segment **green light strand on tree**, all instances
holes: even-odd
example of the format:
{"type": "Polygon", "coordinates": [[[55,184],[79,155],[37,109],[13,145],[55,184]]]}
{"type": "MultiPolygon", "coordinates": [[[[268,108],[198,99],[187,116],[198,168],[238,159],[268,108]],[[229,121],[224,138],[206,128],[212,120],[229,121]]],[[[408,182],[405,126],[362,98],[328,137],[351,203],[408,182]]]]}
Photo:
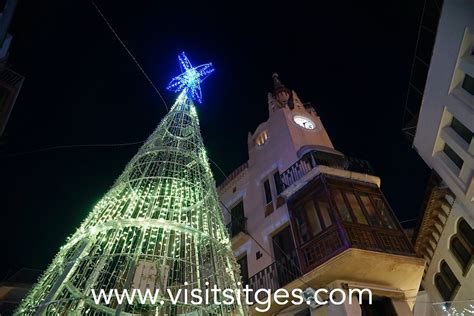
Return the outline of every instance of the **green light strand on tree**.
{"type": "Polygon", "coordinates": [[[113,298],[110,304],[95,305],[90,290],[106,289],[158,289],[175,293],[180,289],[205,289],[216,285],[221,289],[239,289],[239,269],[233,254],[220,209],[214,181],[200,133],[198,118],[194,104],[184,89],[167,115],[129,163],[108,193],[100,200],[74,234],[70,236],[53,261],[18,308],[16,314],[57,315],[108,315],[241,315],[245,314],[245,307],[235,304],[230,306],[213,304],[191,305],[185,304],[181,296],[178,304],[172,304],[166,295],[162,297],[164,304],[147,305],[122,303],[113,298]]]}

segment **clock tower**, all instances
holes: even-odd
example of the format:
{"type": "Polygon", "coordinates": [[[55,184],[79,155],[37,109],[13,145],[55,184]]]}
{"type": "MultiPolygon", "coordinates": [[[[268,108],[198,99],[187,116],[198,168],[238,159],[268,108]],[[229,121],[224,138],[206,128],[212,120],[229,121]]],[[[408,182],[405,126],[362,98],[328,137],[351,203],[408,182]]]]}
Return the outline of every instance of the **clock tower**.
{"type": "Polygon", "coordinates": [[[293,163],[308,151],[315,150],[341,155],[343,154],[335,150],[318,114],[310,103],[303,103],[294,90],[288,89],[280,80],[278,74],[272,74],[273,82],[273,91],[268,93],[268,105],[269,117],[267,121],[260,124],[253,134],[249,133],[248,138],[249,160],[249,164],[253,164],[268,163],[268,156],[272,156],[276,158],[274,164],[278,165],[280,170],[285,170],[293,163]]]}

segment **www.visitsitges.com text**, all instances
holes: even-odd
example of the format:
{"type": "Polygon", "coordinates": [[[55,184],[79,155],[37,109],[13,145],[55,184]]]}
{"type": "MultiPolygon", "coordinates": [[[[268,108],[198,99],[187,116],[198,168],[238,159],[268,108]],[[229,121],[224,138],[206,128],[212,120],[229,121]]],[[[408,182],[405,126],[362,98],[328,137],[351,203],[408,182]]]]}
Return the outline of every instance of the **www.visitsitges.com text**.
{"type": "MultiPolygon", "coordinates": [[[[315,290],[313,296],[304,298],[302,289],[297,288],[290,290],[281,288],[276,290],[264,289],[253,290],[246,285],[243,289],[220,289],[215,285],[212,287],[208,287],[204,289],[198,288],[191,289],[187,288],[181,288],[173,290],[169,288],[164,291],[157,289],[152,290],[148,289],[143,290],[139,289],[122,290],[114,289],[107,290],[103,289],[92,289],[91,294],[95,304],[103,304],[108,305],[115,299],[119,305],[125,302],[129,304],[153,304],[151,305],[170,303],[174,305],[181,303],[195,305],[209,304],[224,305],[250,305],[254,303],[258,304],[255,310],[258,312],[265,312],[269,310],[272,304],[285,305],[289,303],[294,305],[309,304],[313,302],[319,305],[333,304],[338,305],[344,304],[346,301],[350,304],[361,304],[363,295],[366,294],[368,299],[369,304],[372,304],[372,293],[370,289],[350,289],[346,291],[342,289],[327,289],[323,288],[315,290]],[[327,299],[321,299],[321,297],[327,297],[327,299]]],[[[183,285],[188,286],[187,281],[183,285]]],[[[205,286],[209,286],[208,281],[205,286]]]]}

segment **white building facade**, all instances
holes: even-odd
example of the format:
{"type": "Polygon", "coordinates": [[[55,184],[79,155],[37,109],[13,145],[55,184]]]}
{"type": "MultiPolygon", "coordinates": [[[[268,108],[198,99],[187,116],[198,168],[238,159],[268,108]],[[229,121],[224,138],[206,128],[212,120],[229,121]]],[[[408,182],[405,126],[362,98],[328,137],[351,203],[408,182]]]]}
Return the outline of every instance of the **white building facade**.
{"type": "Polygon", "coordinates": [[[474,145],[473,137],[474,125],[474,1],[445,0],[443,5],[420,112],[414,142],[414,148],[433,171],[436,179],[428,191],[415,245],[416,252],[426,257],[427,263],[422,284],[426,292],[425,297],[419,299],[416,307],[421,315],[439,315],[456,312],[474,312],[474,272],[472,266],[474,251],[474,145]]]}

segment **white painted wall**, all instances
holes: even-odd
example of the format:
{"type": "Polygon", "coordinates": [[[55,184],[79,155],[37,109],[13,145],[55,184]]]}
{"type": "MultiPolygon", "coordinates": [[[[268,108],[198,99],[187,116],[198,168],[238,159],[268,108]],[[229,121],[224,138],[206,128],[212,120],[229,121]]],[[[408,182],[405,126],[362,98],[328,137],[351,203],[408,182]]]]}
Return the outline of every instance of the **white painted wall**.
{"type": "Polygon", "coordinates": [[[452,135],[452,130],[449,126],[453,115],[473,132],[474,130],[474,97],[460,87],[465,73],[474,77],[474,57],[472,53],[474,42],[474,0],[445,0],[443,7],[426,84],[414,142],[414,146],[424,161],[440,175],[455,195],[469,208],[474,209],[474,184],[473,180],[474,168],[474,145],[472,141],[468,144],[463,140],[452,135]],[[465,162],[461,171],[457,168],[442,151],[444,143],[448,143],[465,162]]]}
{"type": "Polygon", "coordinates": [[[474,171],[474,141],[467,143],[457,135],[450,125],[453,116],[474,132],[474,97],[460,87],[466,73],[474,77],[474,57],[472,53],[474,42],[474,0],[445,0],[440,20],[424,94],[414,142],[415,148],[426,163],[438,173],[450,189],[457,197],[438,243],[423,282],[425,293],[419,293],[415,307],[415,315],[433,315],[432,303],[443,301],[434,284],[434,276],[439,270],[440,261],[445,260],[453,271],[461,286],[454,299],[457,300],[474,299],[474,278],[472,269],[464,276],[459,264],[449,249],[450,238],[456,233],[458,219],[463,216],[469,224],[474,228],[474,183],[473,179],[474,171]],[[463,167],[459,170],[442,151],[446,142],[464,161],[463,167]]]}
{"type": "Polygon", "coordinates": [[[419,293],[415,307],[415,315],[435,315],[431,303],[444,301],[434,285],[434,276],[439,270],[439,266],[442,259],[446,261],[460,282],[461,286],[454,299],[457,301],[474,299],[474,275],[472,267],[464,276],[459,264],[449,249],[449,243],[451,238],[456,232],[458,220],[462,217],[474,228],[474,141],[467,143],[457,135],[450,126],[453,115],[469,129],[474,132],[474,97],[460,87],[466,73],[474,78],[474,58],[472,54],[474,47],[474,0],[445,0],[443,6],[424,94],[414,142],[414,147],[427,164],[437,172],[456,197],[450,214],[438,243],[424,279],[423,284],[425,291],[419,293]],[[446,142],[464,161],[463,167],[459,170],[442,151],[446,142]]]}
{"type": "Polygon", "coordinates": [[[460,218],[463,218],[474,228],[474,213],[466,209],[459,201],[455,201],[452,207],[450,215],[446,223],[442,234],[437,246],[424,280],[423,285],[430,297],[432,302],[442,302],[444,300],[439,293],[434,284],[434,277],[437,272],[439,272],[440,262],[445,260],[453,272],[460,283],[461,286],[455,297],[455,301],[473,300],[474,304],[474,269],[471,268],[464,276],[461,266],[449,248],[449,244],[452,236],[457,232],[457,225],[460,218]]]}

